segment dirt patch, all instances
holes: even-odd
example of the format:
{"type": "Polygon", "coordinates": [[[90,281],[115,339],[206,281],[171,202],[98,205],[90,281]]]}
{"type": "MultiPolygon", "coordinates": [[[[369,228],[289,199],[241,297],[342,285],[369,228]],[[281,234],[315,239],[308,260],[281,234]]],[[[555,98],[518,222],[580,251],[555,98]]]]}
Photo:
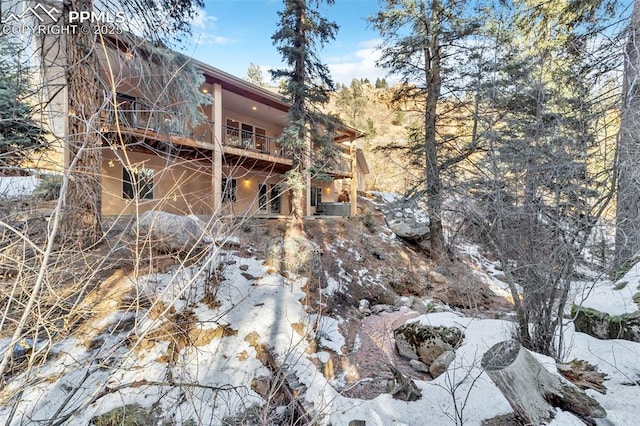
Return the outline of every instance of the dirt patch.
{"type": "Polygon", "coordinates": [[[392,375],[388,367],[389,363],[396,367],[400,372],[409,377],[420,380],[431,380],[429,375],[415,370],[409,365],[409,360],[401,356],[397,351],[392,331],[410,319],[419,316],[418,312],[405,310],[365,317],[350,327],[353,334],[347,338],[355,342],[351,353],[339,365],[347,366],[349,374],[345,375],[346,385],[341,394],[352,398],[371,399],[388,392],[387,382],[392,375]]]}

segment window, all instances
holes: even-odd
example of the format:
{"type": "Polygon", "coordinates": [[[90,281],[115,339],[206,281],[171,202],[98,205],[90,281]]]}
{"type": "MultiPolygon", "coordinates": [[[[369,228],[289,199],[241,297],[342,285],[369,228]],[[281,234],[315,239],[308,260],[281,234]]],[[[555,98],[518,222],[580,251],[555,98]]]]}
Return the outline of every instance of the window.
{"type": "MultiPolygon", "coordinates": [[[[120,93],[117,93],[116,98],[118,118],[119,124],[123,126],[134,127],[136,126],[136,117],[135,113],[136,107],[136,101],[134,97],[120,93]]],[[[112,117],[112,122],[115,123],[115,117],[112,117]]]]}
{"type": "Polygon", "coordinates": [[[270,212],[273,213],[279,213],[280,211],[280,186],[275,184],[272,184],[270,188],[270,212]]]}
{"type": "Polygon", "coordinates": [[[237,120],[227,119],[226,122],[226,128],[225,142],[234,145],[240,145],[240,124],[237,120]]]}
{"type": "Polygon", "coordinates": [[[268,147],[266,141],[266,130],[264,129],[259,128],[255,127],[254,129],[255,135],[255,148],[260,151],[264,152],[268,152],[268,147]]]}
{"type": "Polygon", "coordinates": [[[267,210],[268,201],[267,196],[267,185],[265,184],[260,184],[259,187],[259,194],[258,198],[259,210],[263,211],[267,210]]]}
{"type": "Polygon", "coordinates": [[[320,204],[322,203],[322,188],[320,187],[311,187],[311,206],[316,207],[320,204]]]}
{"type": "Polygon", "coordinates": [[[123,167],[122,172],[123,194],[123,198],[130,199],[153,199],[154,175],[154,171],[151,169],[136,167],[129,168],[123,167]]]}
{"type": "Polygon", "coordinates": [[[230,202],[235,203],[237,200],[237,180],[233,179],[223,178],[222,181],[222,191],[221,189],[222,197],[222,203],[230,202]]]}
{"type": "Polygon", "coordinates": [[[226,125],[225,130],[226,134],[225,138],[225,142],[232,145],[239,146],[246,149],[256,150],[264,152],[268,152],[266,130],[261,128],[256,127],[251,124],[242,122],[232,119],[226,119],[226,125]]]}

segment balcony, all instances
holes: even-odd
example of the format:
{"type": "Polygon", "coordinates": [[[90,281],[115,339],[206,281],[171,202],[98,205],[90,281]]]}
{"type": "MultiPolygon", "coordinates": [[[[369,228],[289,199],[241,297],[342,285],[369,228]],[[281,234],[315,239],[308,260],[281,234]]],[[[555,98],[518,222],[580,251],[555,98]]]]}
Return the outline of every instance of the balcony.
{"type": "MultiPolygon", "coordinates": [[[[183,115],[170,111],[143,109],[117,109],[119,128],[116,128],[115,110],[110,111],[104,121],[108,130],[128,133],[141,137],[168,141],[176,144],[208,149],[213,149],[214,137],[214,121],[200,122],[193,127],[183,115]]],[[[275,138],[223,125],[223,145],[232,148],[224,151],[232,155],[246,155],[255,157],[258,153],[260,159],[272,156],[290,161],[291,156],[286,154],[275,138]]]]}
{"type": "Polygon", "coordinates": [[[351,170],[351,160],[348,156],[344,155],[339,155],[334,159],[328,161],[324,168],[327,172],[327,173],[335,178],[350,178],[354,176],[351,170]]]}
{"type": "Polygon", "coordinates": [[[236,127],[228,126],[223,126],[223,144],[226,145],[239,148],[246,150],[275,156],[285,158],[292,158],[289,154],[285,153],[283,149],[276,139],[265,135],[240,129],[236,127]]]}

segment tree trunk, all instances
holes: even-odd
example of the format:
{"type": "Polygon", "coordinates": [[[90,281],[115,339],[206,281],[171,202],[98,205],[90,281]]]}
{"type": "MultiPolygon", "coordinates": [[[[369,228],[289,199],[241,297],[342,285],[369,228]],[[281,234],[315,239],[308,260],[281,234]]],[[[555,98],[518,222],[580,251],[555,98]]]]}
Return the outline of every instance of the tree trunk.
{"type": "MultiPolygon", "coordinates": [[[[98,94],[98,63],[94,52],[95,44],[92,24],[88,22],[70,24],[65,22],[72,30],[66,37],[68,112],[67,139],[67,160],[69,165],[75,157],[79,158],[76,165],[70,172],[70,181],[65,197],[65,211],[61,235],[63,242],[85,248],[94,244],[101,238],[101,165],[102,159],[100,135],[96,121],[99,113],[98,94]]],[[[63,19],[68,20],[69,11],[92,11],[92,0],[74,0],[63,4],[63,19]]]]}
{"type": "Polygon", "coordinates": [[[640,134],[637,130],[640,126],[640,15],[640,1],[635,0],[629,28],[624,70],[622,115],[618,141],[618,181],[615,246],[614,271],[628,262],[640,253],[640,171],[637,166],[640,161],[640,134]]]}
{"type": "Polygon", "coordinates": [[[587,395],[580,389],[563,380],[560,376],[551,374],[534,358],[532,354],[515,340],[501,342],[493,346],[484,355],[480,364],[508,401],[513,409],[516,416],[523,424],[540,425],[546,424],[553,419],[556,407],[571,412],[588,424],[596,424],[594,419],[606,417],[606,412],[595,400],[587,395]]]}
{"type": "Polygon", "coordinates": [[[442,189],[439,169],[437,143],[436,136],[437,106],[441,93],[441,65],[438,23],[439,5],[437,1],[432,4],[432,22],[434,27],[429,46],[425,48],[425,58],[427,62],[426,77],[428,83],[425,114],[425,145],[426,167],[425,172],[428,216],[430,223],[430,253],[432,258],[436,260],[445,256],[445,250],[442,219],[442,189]]]}

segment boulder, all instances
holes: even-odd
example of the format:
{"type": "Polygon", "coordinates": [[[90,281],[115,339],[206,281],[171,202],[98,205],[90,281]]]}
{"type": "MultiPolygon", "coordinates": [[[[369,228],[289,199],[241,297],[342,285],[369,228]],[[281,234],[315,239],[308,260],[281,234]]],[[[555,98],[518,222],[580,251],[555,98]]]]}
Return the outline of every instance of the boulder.
{"type": "Polygon", "coordinates": [[[429,368],[429,372],[434,379],[438,377],[445,372],[456,356],[454,351],[444,351],[432,362],[429,368]]]}
{"type": "Polygon", "coordinates": [[[426,341],[420,344],[417,349],[419,360],[425,364],[430,366],[441,354],[452,349],[450,345],[439,342],[437,342],[437,339],[433,341],[426,341]]]}
{"type": "Polygon", "coordinates": [[[418,360],[429,366],[443,353],[447,351],[451,351],[458,347],[464,337],[462,332],[459,328],[455,327],[433,326],[423,325],[417,322],[413,322],[402,326],[394,330],[394,335],[397,349],[401,355],[414,360],[418,360]]]}
{"type": "Polygon", "coordinates": [[[426,373],[430,373],[429,366],[418,360],[412,359],[408,362],[412,368],[417,371],[426,373]]]}
{"type": "Polygon", "coordinates": [[[385,216],[385,220],[389,228],[400,238],[425,249],[429,249],[429,219],[418,205],[416,201],[412,199],[404,199],[404,198],[388,205],[385,216]]]}
{"type": "Polygon", "coordinates": [[[207,231],[207,225],[195,216],[187,216],[177,215],[161,211],[149,211],[141,214],[137,222],[137,226],[133,226],[129,231],[132,236],[136,236],[150,244],[157,252],[190,252],[195,247],[201,247],[213,242],[207,231]]]}
{"type": "Polygon", "coordinates": [[[585,333],[600,339],[622,339],[636,342],[640,342],[640,311],[621,315],[612,315],[589,308],[573,305],[571,311],[576,331],[585,333]]]}

